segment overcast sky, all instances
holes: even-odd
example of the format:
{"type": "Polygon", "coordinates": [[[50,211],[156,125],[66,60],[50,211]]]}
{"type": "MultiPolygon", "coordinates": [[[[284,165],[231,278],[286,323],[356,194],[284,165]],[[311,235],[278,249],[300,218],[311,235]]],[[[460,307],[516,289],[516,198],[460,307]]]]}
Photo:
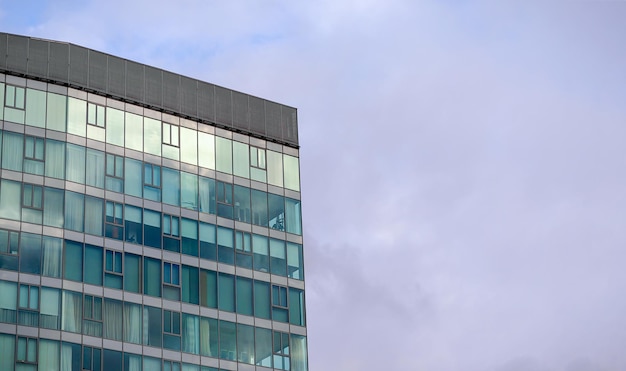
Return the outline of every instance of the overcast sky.
{"type": "Polygon", "coordinates": [[[467,0],[169,1],[28,1],[0,0],[0,30],[75,43],[298,107],[305,240],[308,331],[310,370],[529,371],[624,371],[626,367],[626,1],[471,1],[467,0]]]}

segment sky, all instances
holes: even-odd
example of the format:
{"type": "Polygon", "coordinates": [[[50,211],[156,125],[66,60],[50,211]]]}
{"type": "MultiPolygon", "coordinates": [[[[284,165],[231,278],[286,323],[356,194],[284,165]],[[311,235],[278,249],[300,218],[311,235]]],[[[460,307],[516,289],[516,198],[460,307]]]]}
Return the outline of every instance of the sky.
{"type": "Polygon", "coordinates": [[[609,371],[626,369],[626,145],[626,1],[522,0],[421,0],[215,1],[211,0],[151,1],[0,1],[0,31],[71,42],[293,106],[298,109],[305,250],[309,370],[524,371],[609,371]]]}

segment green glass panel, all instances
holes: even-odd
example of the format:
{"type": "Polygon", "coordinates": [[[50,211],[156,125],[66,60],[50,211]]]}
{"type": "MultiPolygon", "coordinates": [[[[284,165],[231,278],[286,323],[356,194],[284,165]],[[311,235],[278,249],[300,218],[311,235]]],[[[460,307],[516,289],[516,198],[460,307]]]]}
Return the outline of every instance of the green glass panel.
{"type": "Polygon", "coordinates": [[[84,137],[86,136],[86,123],[87,105],[86,101],[78,99],[71,97],[68,98],[67,132],[73,134],[84,137]]]}
{"type": "Polygon", "coordinates": [[[68,97],[62,95],[51,93],[47,93],[47,122],[46,127],[51,130],[54,130],[64,132],[66,131],[66,123],[68,107],[68,97]]]}
{"type": "Polygon", "coordinates": [[[46,92],[33,89],[26,89],[26,109],[25,124],[27,125],[44,128],[46,123],[46,92]]]}
{"type": "Polygon", "coordinates": [[[220,137],[216,137],[216,170],[222,172],[229,174],[232,174],[232,140],[220,137]]]}

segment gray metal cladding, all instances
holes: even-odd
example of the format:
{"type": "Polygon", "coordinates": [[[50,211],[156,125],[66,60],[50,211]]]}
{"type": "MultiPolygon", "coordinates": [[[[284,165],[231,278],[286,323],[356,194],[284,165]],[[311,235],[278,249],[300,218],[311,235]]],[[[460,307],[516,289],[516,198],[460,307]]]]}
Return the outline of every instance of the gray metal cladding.
{"type": "Polygon", "coordinates": [[[297,110],[293,108],[153,67],[110,55],[72,44],[34,38],[4,33],[0,33],[0,70],[10,74],[33,78],[82,89],[159,110],[176,113],[205,122],[245,132],[294,147],[298,147],[297,110]]]}

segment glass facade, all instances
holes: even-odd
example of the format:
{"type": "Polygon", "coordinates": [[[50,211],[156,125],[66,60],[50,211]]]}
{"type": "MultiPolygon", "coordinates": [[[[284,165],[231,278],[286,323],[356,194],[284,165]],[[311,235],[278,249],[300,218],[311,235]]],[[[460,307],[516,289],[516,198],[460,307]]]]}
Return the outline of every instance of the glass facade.
{"type": "Polygon", "coordinates": [[[298,147],[242,130],[231,130],[177,112],[115,98],[103,91],[82,89],[28,75],[0,64],[0,283],[0,370],[153,370],[206,371],[247,369],[308,371],[298,147]]]}

